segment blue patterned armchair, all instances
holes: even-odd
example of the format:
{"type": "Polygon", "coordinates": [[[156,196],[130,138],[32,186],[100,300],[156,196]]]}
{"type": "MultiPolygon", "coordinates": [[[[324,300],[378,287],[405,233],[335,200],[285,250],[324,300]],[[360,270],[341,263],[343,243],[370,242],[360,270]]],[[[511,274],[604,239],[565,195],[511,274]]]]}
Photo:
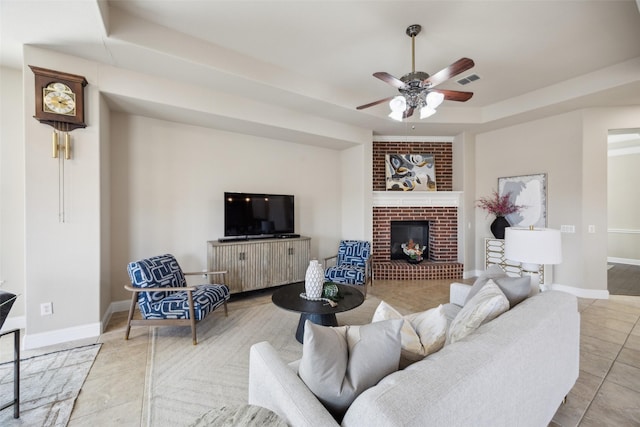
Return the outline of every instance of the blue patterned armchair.
{"type": "Polygon", "coordinates": [[[188,286],[184,275],[220,275],[223,283],[226,271],[183,273],[175,257],[169,253],[129,263],[127,268],[132,286],[125,285],[125,289],[133,292],[126,330],[125,339],[129,338],[131,326],[142,325],[156,326],[175,325],[191,326],[193,345],[197,344],[196,329],[196,322],[203,319],[221,305],[224,305],[225,317],[228,313],[227,308],[227,301],[230,297],[229,288],[224,284],[206,284],[195,286],[188,286]],[[136,301],[139,307],[142,319],[133,319],[136,301]]]}
{"type": "Polygon", "coordinates": [[[359,289],[366,295],[367,291],[367,287],[373,281],[372,274],[371,247],[370,242],[366,241],[352,240],[342,240],[339,245],[338,252],[336,255],[325,258],[325,279],[335,283],[355,286],[359,289]],[[335,265],[329,267],[329,261],[335,258],[335,265]]]}

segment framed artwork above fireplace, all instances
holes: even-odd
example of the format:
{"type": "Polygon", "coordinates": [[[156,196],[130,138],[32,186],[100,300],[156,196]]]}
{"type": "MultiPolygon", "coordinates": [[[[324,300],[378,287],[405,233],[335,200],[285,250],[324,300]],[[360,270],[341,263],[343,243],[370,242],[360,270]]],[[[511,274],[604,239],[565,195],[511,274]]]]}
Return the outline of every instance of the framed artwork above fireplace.
{"type": "Polygon", "coordinates": [[[434,156],[431,154],[385,154],[385,169],[386,191],[437,191],[434,156]]]}

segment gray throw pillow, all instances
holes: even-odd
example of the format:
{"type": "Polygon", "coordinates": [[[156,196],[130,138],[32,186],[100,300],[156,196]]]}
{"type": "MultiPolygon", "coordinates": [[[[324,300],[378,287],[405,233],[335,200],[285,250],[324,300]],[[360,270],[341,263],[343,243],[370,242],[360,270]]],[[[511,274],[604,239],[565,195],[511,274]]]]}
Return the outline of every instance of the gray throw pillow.
{"type": "Polygon", "coordinates": [[[531,279],[528,275],[523,277],[503,277],[494,279],[495,282],[504,294],[508,300],[511,308],[518,304],[529,296],[531,291],[531,279]]]}
{"type": "Polygon", "coordinates": [[[341,419],[350,405],[362,392],[378,383],[381,379],[398,370],[401,348],[401,336],[400,331],[404,322],[403,318],[382,321],[360,326],[325,327],[306,320],[305,325],[303,353],[298,370],[299,376],[337,420],[341,419]]]}
{"type": "Polygon", "coordinates": [[[509,310],[509,303],[507,299],[500,289],[493,280],[489,279],[485,285],[480,290],[460,311],[451,324],[447,332],[446,345],[454,343],[462,339],[473,332],[482,325],[490,321],[509,310]]]}
{"type": "Polygon", "coordinates": [[[498,264],[492,265],[486,270],[477,278],[469,292],[465,301],[465,305],[486,284],[489,279],[496,279],[505,277],[509,277],[502,268],[498,264]]]}

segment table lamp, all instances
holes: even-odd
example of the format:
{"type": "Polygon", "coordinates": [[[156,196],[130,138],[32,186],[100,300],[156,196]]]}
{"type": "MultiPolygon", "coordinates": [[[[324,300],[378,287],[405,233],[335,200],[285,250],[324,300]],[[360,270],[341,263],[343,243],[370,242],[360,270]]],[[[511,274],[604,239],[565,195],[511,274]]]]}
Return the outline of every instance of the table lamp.
{"type": "Polygon", "coordinates": [[[524,228],[508,227],[505,231],[505,250],[504,255],[506,259],[521,262],[521,266],[523,273],[531,275],[532,287],[535,283],[536,278],[541,283],[539,275],[541,265],[550,264],[558,264],[562,262],[561,245],[561,235],[559,230],[543,228],[524,228]]]}

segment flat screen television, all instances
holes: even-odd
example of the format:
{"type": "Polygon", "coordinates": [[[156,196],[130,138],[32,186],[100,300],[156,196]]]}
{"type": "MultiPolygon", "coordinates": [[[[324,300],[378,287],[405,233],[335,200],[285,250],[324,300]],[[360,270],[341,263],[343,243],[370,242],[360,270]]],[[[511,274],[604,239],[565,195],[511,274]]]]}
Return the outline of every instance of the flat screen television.
{"type": "Polygon", "coordinates": [[[224,229],[225,237],[239,238],[294,237],[294,195],[289,195],[224,192],[224,229]]]}

